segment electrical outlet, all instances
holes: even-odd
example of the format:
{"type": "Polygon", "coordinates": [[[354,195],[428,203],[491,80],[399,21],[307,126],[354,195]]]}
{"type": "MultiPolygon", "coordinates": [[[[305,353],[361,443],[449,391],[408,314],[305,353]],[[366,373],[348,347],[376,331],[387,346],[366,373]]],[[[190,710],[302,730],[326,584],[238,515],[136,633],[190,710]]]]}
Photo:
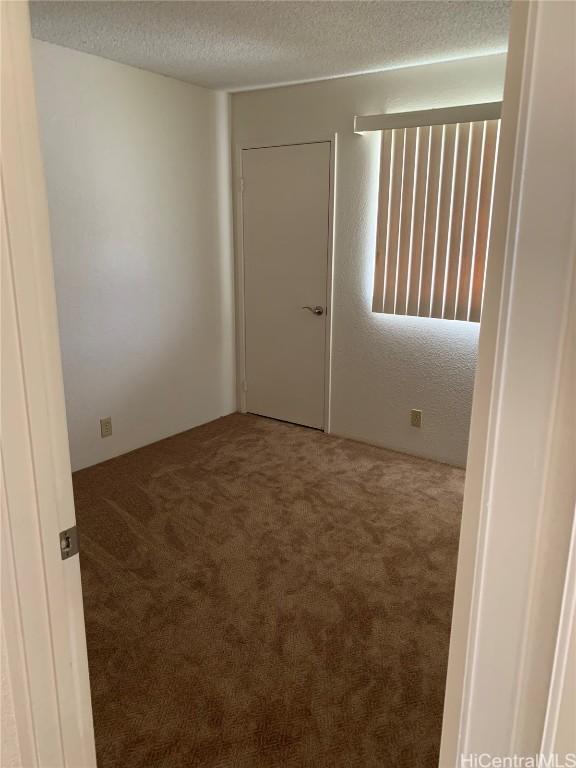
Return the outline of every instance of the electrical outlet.
{"type": "Polygon", "coordinates": [[[112,435],[112,422],[111,417],[107,417],[100,419],[100,423],[101,437],[104,438],[112,435]]]}
{"type": "Polygon", "coordinates": [[[422,422],[422,410],[412,409],[411,414],[410,422],[412,427],[421,428],[422,422]]]}

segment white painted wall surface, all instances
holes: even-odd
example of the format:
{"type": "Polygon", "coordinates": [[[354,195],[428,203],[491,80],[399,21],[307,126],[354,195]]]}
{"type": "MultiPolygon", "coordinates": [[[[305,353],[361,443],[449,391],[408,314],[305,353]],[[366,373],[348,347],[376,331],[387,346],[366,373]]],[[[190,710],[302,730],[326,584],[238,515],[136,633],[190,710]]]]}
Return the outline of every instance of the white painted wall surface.
{"type": "Polygon", "coordinates": [[[36,40],[33,45],[41,133],[48,192],[71,454],[73,469],[85,467],[235,411],[233,260],[231,242],[231,218],[228,95],[36,40]],[[112,416],[113,436],[100,438],[99,418],[112,416]]]}
{"type": "Polygon", "coordinates": [[[353,134],[353,115],[414,110],[501,99],[506,56],[495,55],[281,88],[239,93],[232,95],[232,132],[236,154],[240,148],[326,139],[337,133],[331,417],[331,432],[458,465],[465,465],[479,326],[475,324],[375,314],[371,312],[379,162],[379,134],[360,136],[353,134]],[[411,408],[423,409],[423,427],[419,430],[409,426],[411,408]]]}

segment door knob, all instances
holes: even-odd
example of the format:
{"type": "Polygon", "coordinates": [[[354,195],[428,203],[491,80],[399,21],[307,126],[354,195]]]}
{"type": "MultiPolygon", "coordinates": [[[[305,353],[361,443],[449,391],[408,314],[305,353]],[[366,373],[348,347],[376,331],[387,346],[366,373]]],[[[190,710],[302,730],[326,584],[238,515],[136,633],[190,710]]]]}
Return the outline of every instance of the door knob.
{"type": "Polygon", "coordinates": [[[316,315],[323,315],[324,313],[324,309],[321,305],[311,306],[307,305],[302,307],[302,309],[306,309],[316,315]]]}

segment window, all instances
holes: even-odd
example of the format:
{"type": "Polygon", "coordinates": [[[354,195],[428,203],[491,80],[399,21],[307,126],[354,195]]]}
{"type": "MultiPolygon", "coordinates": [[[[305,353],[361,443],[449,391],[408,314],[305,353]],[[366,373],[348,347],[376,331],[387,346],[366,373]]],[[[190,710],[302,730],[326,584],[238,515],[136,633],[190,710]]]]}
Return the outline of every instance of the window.
{"type": "Polygon", "coordinates": [[[386,313],[479,322],[482,307],[500,119],[473,122],[382,130],[378,220],[373,301],[373,311],[386,313]]]}

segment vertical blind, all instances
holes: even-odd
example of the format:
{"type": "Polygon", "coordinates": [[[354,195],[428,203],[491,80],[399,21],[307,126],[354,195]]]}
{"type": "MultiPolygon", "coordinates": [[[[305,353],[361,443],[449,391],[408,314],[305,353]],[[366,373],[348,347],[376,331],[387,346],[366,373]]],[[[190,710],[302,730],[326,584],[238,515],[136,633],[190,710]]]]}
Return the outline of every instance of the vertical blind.
{"type": "Polygon", "coordinates": [[[375,312],[461,320],[479,322],[481,313],[489,236],[500,120],[481,121],[382,131],[378,219],[373,306],[375,312]]]}

